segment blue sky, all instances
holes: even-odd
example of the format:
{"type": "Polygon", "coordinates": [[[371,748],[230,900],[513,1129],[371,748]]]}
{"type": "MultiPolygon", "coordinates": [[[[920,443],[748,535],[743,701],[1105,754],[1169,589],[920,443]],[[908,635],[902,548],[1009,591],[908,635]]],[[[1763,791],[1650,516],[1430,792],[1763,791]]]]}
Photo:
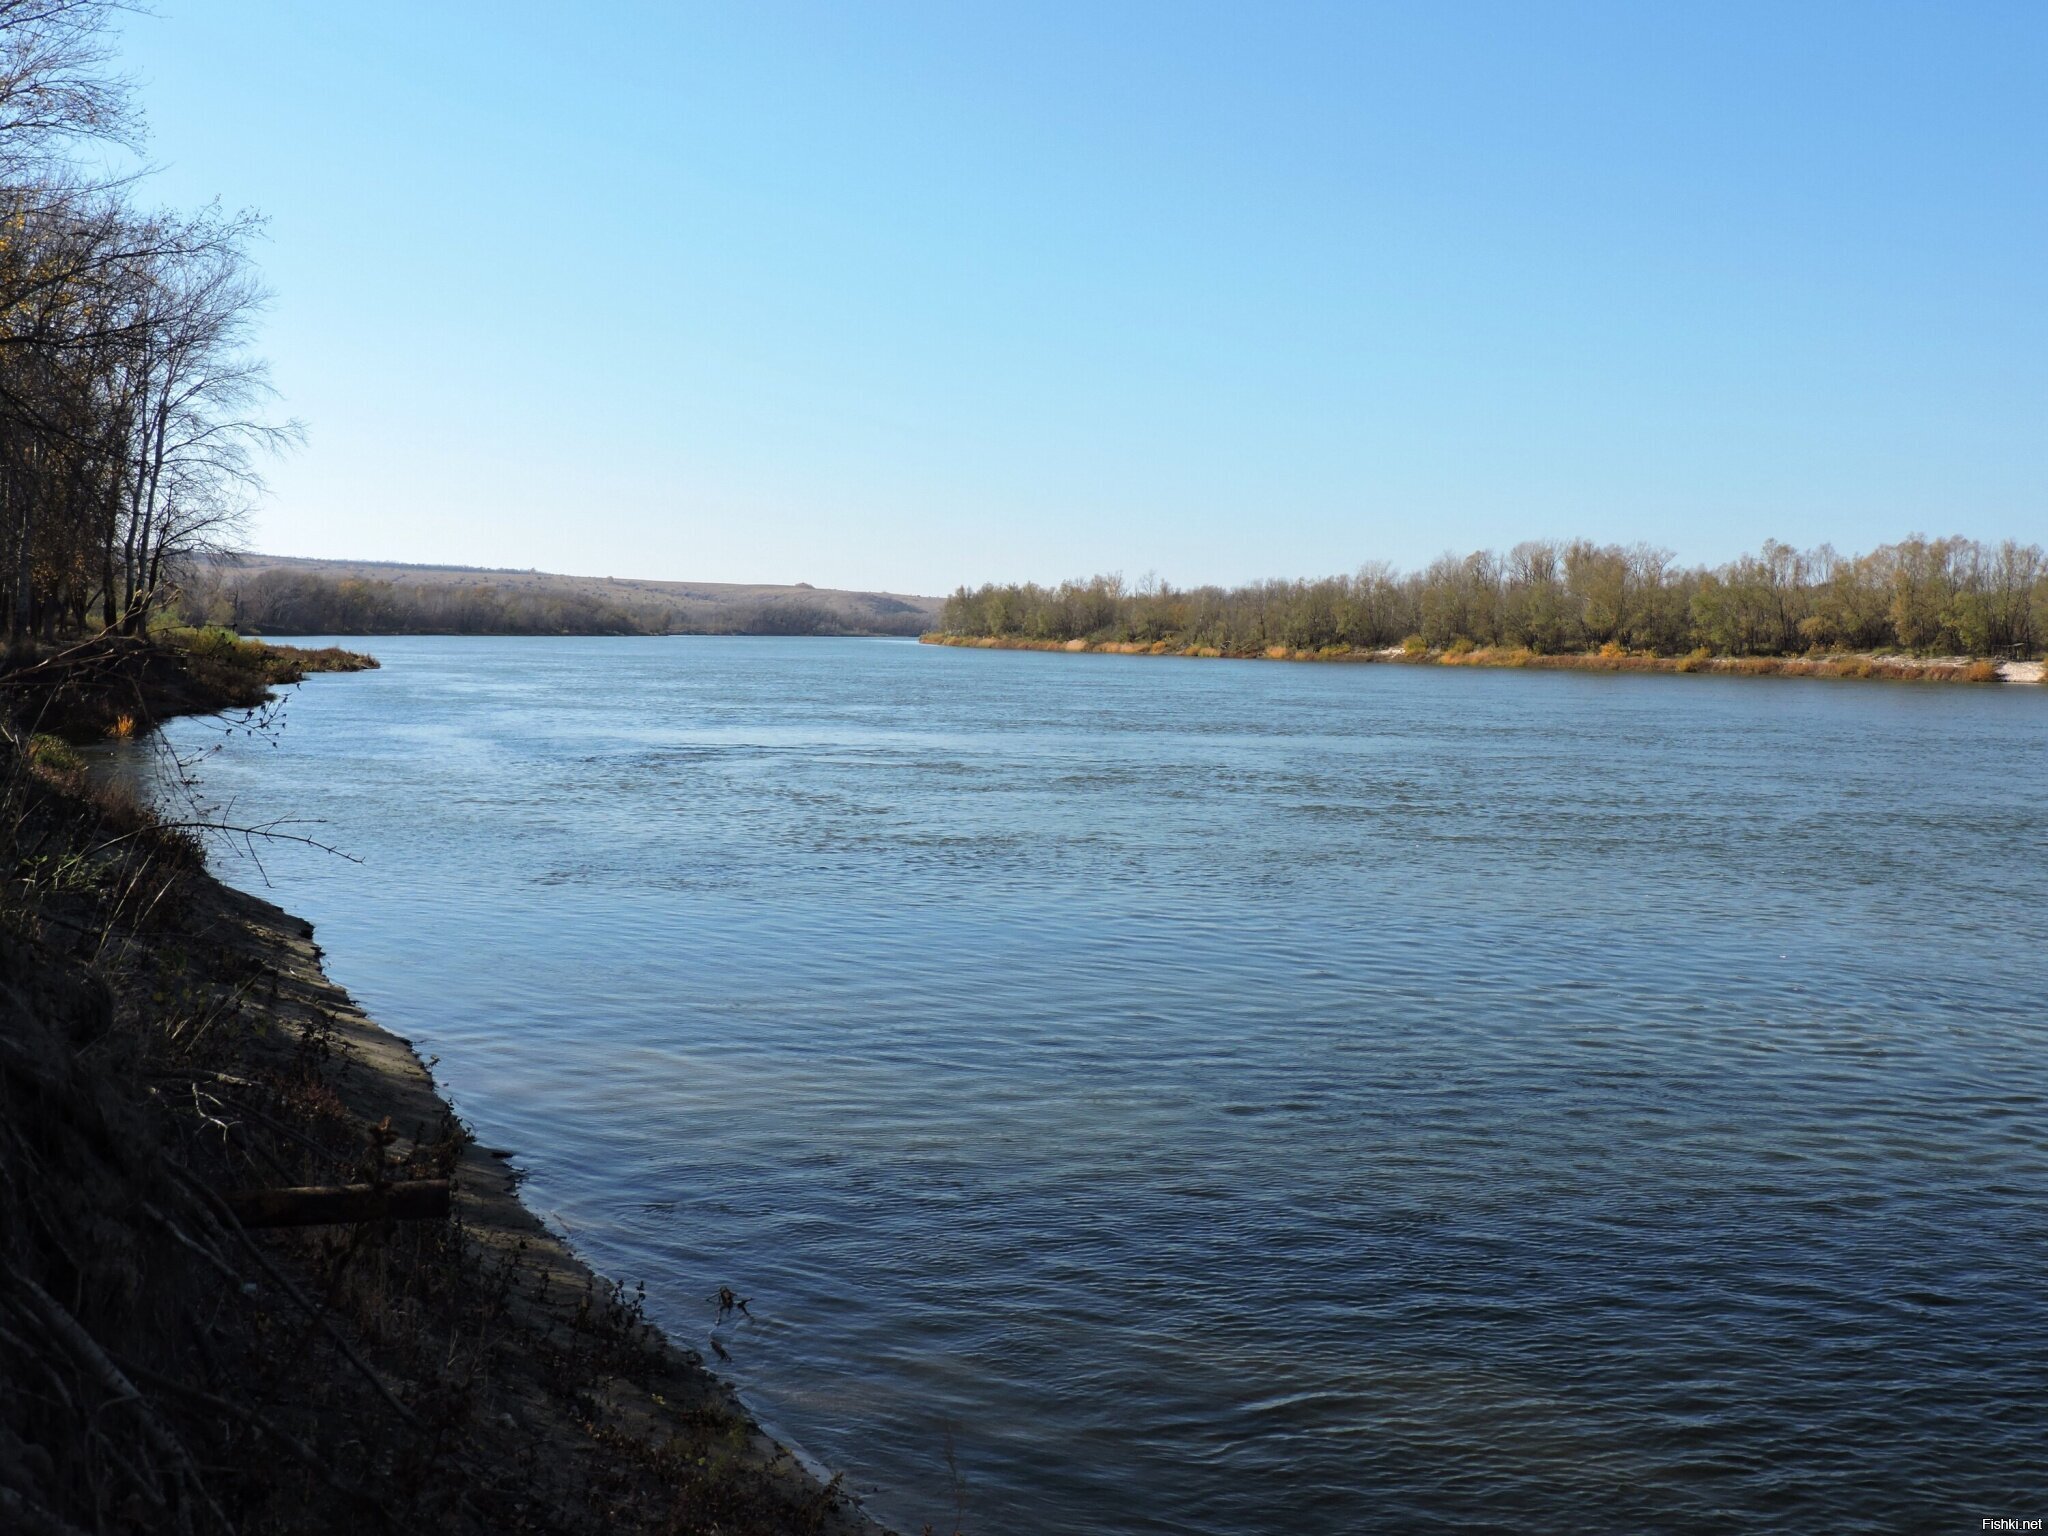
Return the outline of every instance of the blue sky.
{"type": "Polygon", "coordinates": [[[252,543],[274,552],[935,591],[977,581],[1155,570],[1176,583],[1320,573],[1554,535],[1649,541],[1713,562],[1772,537],[1859,549],[1912,530],[2048,538],[2048,4],[1852,3],[1160,3],[304,4],[171,0],[125,28],[152,127],[157,199],[260,207],[272,221],[259,258],[276,295],[265,345],[308,444],[276,467],[252,543]]]}

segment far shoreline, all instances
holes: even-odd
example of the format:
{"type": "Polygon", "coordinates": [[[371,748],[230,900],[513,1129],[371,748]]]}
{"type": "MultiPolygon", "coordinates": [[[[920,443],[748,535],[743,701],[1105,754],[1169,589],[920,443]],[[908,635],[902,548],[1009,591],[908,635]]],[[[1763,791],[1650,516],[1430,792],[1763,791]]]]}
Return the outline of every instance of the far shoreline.
{"type": "Polygon", "coordinates": [[[1373,649],[1333,646],[1315,650],[1275,646],[1241,652],[1168,641],[1054,640],[931,632],[919,637],[919,644],[1053,653],[1321,663],[1428,665],[1621,673],[1658,673],[1986,684],[1994,683],[2041,684],[2044,680],[2044,662],[1961,656],[1925,657],[1880,653],[1832,653],[1816,656],[1668,656],[1608,649],[1585,653],[1538,653],[1523,648],[1487,647],[1409,649],[1401,646],[1373,649]]]}
{"type": "Polygon", "coordinates": [[[579,630],[542,631],[528,630],[461,630],[451,629],[351,630],[319,629],[295,630],[271,628],[234,630],[243,640],[295,642],[308,638],[331,638],[353,640],[404,638],[548,639],[624,639],[647,640],[690,639],[787,639],[820,640],[827,639],[920,640],[920,635],[879,631],[792,631],[782,632],[579,630]]]}

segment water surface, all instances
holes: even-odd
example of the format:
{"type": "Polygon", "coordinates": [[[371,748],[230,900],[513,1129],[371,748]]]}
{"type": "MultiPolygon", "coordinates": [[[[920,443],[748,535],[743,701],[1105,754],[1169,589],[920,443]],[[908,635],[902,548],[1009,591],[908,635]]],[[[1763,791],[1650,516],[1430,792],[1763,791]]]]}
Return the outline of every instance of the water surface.
{"type": "Polygon", "coordinates": [[[2037,1515],[2048,1480],[2048,690],[1044,656],[819,639],[401,639],[367,641],[383,671],[311,680],[272,743],[239,735],[204,771],[240,820],[305,817],[360,865],[281,845],[219,867],[317,923],[333,977],[424,1052],[487,1142],[519,1148],[534,1203],[690,1345],[716,1330],[749,1403],[906,1530],[1339,1533],[1451,1523],[1528,1530],[1975,1528],[1980,1514],[2037,1515]],[[751,1298],[751,1319],[719,1324],[712,1296],[724,1284],[751,1298]]]}

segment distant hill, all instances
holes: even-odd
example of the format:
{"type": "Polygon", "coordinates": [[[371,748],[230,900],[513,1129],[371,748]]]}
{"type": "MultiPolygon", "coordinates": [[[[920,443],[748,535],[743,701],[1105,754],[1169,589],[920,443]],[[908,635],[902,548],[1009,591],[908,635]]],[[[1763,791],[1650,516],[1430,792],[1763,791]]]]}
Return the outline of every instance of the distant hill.
{"type": "Polygon", "coordinates": [[[277,634],[466,633],[623,633],[917,635],[935,627],[942,602],[936,597],[770,584],[735,584],[560,575],[530,570],[320,559],[254,554],[208,560],[187,575],[178,611],[189,622],[222,623],[253,632],[277,634]]]}

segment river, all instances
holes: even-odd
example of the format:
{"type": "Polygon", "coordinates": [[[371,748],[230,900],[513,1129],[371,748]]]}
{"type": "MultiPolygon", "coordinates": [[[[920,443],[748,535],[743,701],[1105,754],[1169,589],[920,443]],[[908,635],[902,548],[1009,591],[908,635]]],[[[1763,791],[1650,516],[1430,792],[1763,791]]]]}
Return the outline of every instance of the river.
{"type": "Polygon", "coordinates": [[[2048,1465],[2048,690],[1045,655],[855,639],[369,639],[382,671],[311,679],[266,736],[177,721],[168,734],[237,822],[287,819],[360,863],[286,843],[213,853],[221,874],[316,922],[332,976],[423,1052],[486,1143],[516,1148],[531,1201],[606,1274],[646,1285],[651,1315],[737,1382],[754,1409],[906,1531],[1335,1534],[1450,1524],[1531,1530],[1974,1528],[1980,1515],[2039,1516],[2048,1465]],[[729,1284],[750,1307],[721,1321],[714,1294],[729,1284]]]}

